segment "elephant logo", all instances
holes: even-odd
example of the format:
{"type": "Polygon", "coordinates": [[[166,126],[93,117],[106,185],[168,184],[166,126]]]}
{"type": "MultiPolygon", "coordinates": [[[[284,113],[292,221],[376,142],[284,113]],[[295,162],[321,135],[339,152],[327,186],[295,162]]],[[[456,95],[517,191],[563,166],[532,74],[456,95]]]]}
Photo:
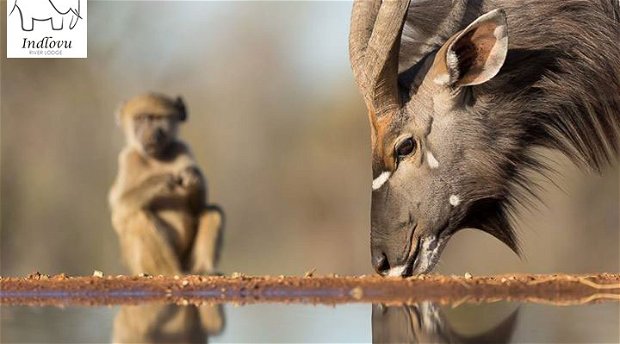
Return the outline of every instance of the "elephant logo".
{"type": "Polygon", "coordinates": [[[80,2],[83,0],[15,0],[14,5],[9,15],[13,15],[13,13],[18,13],[21,18],[21,27],[23,31],[34,31],[35,22],[40,22],[49,21],[52,29],[56,31],[65,29],[65,22],[68,22],[68,29],[73,30],[77,24],[79,19],[82,19],[80,12],[80,2]]]}

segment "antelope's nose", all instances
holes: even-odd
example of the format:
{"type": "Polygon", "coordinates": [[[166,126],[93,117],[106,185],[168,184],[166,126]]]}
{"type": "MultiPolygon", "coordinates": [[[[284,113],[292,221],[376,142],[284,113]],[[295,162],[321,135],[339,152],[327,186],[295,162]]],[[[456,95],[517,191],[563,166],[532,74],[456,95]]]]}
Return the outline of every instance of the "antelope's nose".
{"type": "Polygon", "coordinates": [[[388,271],[390,269],[390,265],[387,258],[386,254],[379,250],[378,250],[372,253],[372,264],[375,270],[378,274],[385,275],[388,271]]]}

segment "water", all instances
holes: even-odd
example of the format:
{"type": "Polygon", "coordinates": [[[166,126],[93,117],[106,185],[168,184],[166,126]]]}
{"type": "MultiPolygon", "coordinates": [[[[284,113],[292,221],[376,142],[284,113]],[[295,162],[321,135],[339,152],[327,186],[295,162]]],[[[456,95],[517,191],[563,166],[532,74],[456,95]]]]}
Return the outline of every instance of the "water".
{"type": "Polygon", "coordinates": [[[1,342],[6,343],[31,342],[57,342],[86,343],[120,341],[145,342],[170,342],[193,341],[218,343],[239,342],[428,342],[448,343],[515,342],[593,343],[597,342],[620,343],[620,302],[610,302],[571,306],[558,306],[527,303],[502,302],[456,305],[456,307],[425,302],[404,306],[389,306],[358,303],[334,306],[322,305],[266,303],[241,306],[229,304],[219,305],[187,306],[159,303],[117,306],[44,307],[3,305],[1,309],[1,342]]]}

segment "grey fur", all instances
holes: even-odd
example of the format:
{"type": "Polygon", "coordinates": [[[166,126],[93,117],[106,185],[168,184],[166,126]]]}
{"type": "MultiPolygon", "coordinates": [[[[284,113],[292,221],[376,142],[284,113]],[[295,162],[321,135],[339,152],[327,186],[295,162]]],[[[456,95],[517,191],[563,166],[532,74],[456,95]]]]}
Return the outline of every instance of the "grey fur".
{"type": "Polygon", "coordinates": [[[498,8],[504,9],[508,17],[509,46],[508,57],[498,75],[486,83],[471,88],[472,102],[466,107],[471,116],[471,130],[484,131],[475,138],[483,140],[490,150],[479,160],[488,164],[485,171],[494,171],[480,184],[491,184],[487,189],[466,196],[478,201],[463,218],[463,226],[474,226],[493,234],[517,252],[519,251],[516,235],[508,218],[516,203],[527,203],[530,197],[535,195],[536,187],[525,176],[526,170],[546,171],[547,165],[543,158],[535,153],[534,147],[544,147],[560,150],[578,164],[598,171],[617,160],[620,149],[620,8],[617,0],[505,0],[482,1],[466,0],[434,0],[430,1],[413,1],[410,5],[403,31],[400,53],[401,86],[410,87],[419,62],[430,53],[437,50],[454,33],[485,12],[498,8]]]}
{"type": "MultiPolygon", "coordinates": [[[[519,244],[510,220],[517,204],[529,204],[539,188],[529,177],[529,170],[545,174],[551,168],[537,148],[543,147],[561,151],[579,165],[598,171],[617,160],[620,146],[620,4],[614,0],[411,0],[402,28],[401,40],[395,42],[386,61],[398,62],[398,84],[391,83],[397,73],[394,65],[384,64],[376,84],[384,86],[383,92],[368,93],[368,89],[360,86],[370,111],[374,179],[371,212],[371,248],[375,269],[383,275],[407,275],[430,272],[451,235],[463,228],[478,228],[491,234],[519,253],[519,244]],[[386,111],[372,111],[375,104],[389,103],[386,111]]],[[[364,30],[352,30],[351,41],[362,42],[371,33],[379,35],[385,31],[385,21],[375,21],[353,10],[352,29],[365,22],[364,30]]],[[[368,67],[361,71],[356,54],[351,54],[352,65],[359,83],[368,67]]],[[[371,4],[356,2],[357,8],[377,8],[386,4],[377,0],[371,4]]]]}

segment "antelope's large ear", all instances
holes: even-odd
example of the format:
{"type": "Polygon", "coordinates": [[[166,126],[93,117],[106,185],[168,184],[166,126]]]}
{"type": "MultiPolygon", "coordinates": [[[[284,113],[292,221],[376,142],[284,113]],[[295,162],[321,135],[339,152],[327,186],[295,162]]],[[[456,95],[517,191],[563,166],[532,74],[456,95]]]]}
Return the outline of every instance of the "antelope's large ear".
{"type": "Polygon", "coordinates": [[[505,12],[499,8],[479,17],[467,27],[450,38],[437,53],[431,70],[434,83],[445,86],[467,86],[481,84],[491,79],[498,73],[506,58],[508,47],[507,22],[505,12]]]}

